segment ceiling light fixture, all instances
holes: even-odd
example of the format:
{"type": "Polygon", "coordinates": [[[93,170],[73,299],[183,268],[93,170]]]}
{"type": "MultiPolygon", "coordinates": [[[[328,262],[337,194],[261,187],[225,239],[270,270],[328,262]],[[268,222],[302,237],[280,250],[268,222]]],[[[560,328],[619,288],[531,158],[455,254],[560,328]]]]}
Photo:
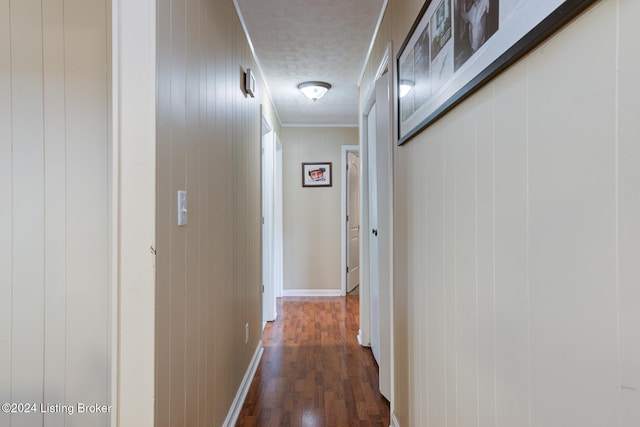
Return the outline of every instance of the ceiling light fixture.
{"type": "Polygon", "coordinates": [[[307,81],[309,82],[304,82],[298,85],[298,87],[307,98],[315,102],[323,96],[325,95],[328,90],[332,87],[329,83],[317,81],[307,81]]]}

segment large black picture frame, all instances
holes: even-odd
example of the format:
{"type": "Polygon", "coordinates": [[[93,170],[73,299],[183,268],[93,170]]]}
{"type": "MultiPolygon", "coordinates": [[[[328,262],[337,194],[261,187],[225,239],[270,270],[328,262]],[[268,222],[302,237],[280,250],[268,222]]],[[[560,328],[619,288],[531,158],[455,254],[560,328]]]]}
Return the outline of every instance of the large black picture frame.
{"type": "Polygon", "coordinates": [[[572,19],[598,0],[426,0],[396,57],[397,145],[403,144],[438,119],[471,94],[504,70],[572,19]]]}

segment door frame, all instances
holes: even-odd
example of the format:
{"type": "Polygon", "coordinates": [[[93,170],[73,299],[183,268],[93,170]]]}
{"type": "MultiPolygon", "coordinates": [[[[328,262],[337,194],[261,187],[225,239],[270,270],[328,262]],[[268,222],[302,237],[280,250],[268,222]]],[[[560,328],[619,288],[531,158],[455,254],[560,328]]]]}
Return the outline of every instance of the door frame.
{"type": "Polygon", "coordinates": [[[274,222],[275,189],[276,167],[276,142],[274,129],[263,106],[261,104],[261,122],[260,133],[261,155],[261,235],[261,279],[263,288],[262,297],[262,315],[263,329],[267,322],[275,320],[277,316],[274,276],[274,233],[275,229],[274,222]]]}
{"type": "Polygon", "coordinates": [[[347,178],[348,153],[360,153],[360,145],[343,145],[341,148],[341,169],[342,173],[341,192],[341,295],[346,295],[347,287],[347,274],[346,270],[347,264],[347,244],[346,242],[348,237],[346,216],[347,214],[347,190],[348,176],[347,178]]]}
{"type": "MultiPolygon", "coordinates": [[[[392,44],[388,43],[371,85],[363,99],[360,121],[361,138],[360,143],[360,183],[361,187],[360,198],[361,228],[366,233],[361,233],[360,250],[360,269],[361,273],[360,300],[360,326],[358,341],[362,346],[370,346],[371,341],[370,294],[369,260],[370,256],[369,232],[370,225],[368,220],[369,214],[369,184],[367,176],[368,172],[368,133],[366,124],[371,109],[376,102],[376,82],[387,72],[389,100],[389,131],[387,149],[389,163],[387,180],[389,189],[388,199],[393,204],[393,162],[394,128],[395,130],[394,115],[395,107],[393,102],[395,89],[393,84],[395,72],[392,56],[392,44]]],[[[390,377],[391,411],[394,409],[395,384],[394,375],[394,296],[394,260],[393,207],[389,213],[389,222],[387,226],[389,230],[388,251],[390,262],[388,275],[389,291],[389,351],[390,355],[389,362],[390,377]]]]}
{"type": "Polygon", "coordinates": [[[108,344],[110,355],[109,403],[114,408],[107,422],[108,426],[131,425],[150,427],[154,425],[155,368],[153,362],[155,357],[156,261],[156,133],[157,83],[156,44],[157,40],[156,2],[151,0],[133,2],[122,0],[107,1],[110,64],[108,68],[111,73],[107,90],[109,101],[107,106],[109,115],[108,136],[109,224],[109,269],[108,273],[110,306],[109,323],[111,338],[108,344]]]}
{"type": "Polygon", "coordinates": [[[275,150],[274,205],[274,234],[273,238],[274,248],[274,253],[273,264],[274,270],[274,296],[276,299],[284,295],[283,287],[284,267],[283,262],[284,258],[283,247],[283,208],[283,147],[278,134],[274,131],[275,150]]]}

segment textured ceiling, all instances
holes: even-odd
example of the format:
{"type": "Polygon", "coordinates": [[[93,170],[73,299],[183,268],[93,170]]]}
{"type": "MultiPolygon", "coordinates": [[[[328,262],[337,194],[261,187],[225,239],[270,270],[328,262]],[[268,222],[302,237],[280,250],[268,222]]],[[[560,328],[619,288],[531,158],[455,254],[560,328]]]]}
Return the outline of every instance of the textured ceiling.
{"type": "Polygon", "coordinates": [[[266,82],[283,125],[357,125],[358,97],[358,80],[385,0],[236,0],[262,69],[266,82]],[[318,80],[330,83],[333,87],[326,95],[315,103],[307,99],[297,88],[298,84],[310,80],[318,80]]]}

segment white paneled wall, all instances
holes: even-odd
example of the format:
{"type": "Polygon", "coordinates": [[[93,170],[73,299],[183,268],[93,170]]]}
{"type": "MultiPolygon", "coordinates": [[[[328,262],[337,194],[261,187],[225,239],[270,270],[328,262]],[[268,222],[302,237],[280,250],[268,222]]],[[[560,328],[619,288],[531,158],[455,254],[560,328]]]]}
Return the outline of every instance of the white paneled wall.
{"type": "MultiPolygon", "coordinates": [[[[11,64],[9,60],[11,52],[9,1],[0,1],[0,326],[0,370],[0,402],[8,401],[11,396],[11,359],[12,311],[11,307],[12,295],[13,260],[13,211],[12,206],[13,168],[12,161],[11,126],[12,118],[11,95],[12,91],[11,64]]],[[[0,413],[0,422],[8,424],[10,416],[0,413]]]]}
{"type": "Polygon", "coordinates": [[[640,15],[640,2],[625,1],[620,3],[617,17],[619,21],[618,33],[619,37],[617,108],[617,165],[616,184],[617,192],[616,239],[619,328],[619,353],[620,425],[625,426],[634,426],[640,424],[640,327],[640,261],[640,173],[639,161],[640,157],[640,124],[638,120],[640,116],[640,100],[637,76],[640,75],[640,40],[637,19],[640,15]]]}
{"type": "MultiPolygon", "coordinates": [[[[396,393],[392,406],[400,426],[438,426],[634,427],[640,425],[640,177],[639,167],[640,109],[638,75],[640,71],[639,2],[602,0],[520,61],[408,143],[396,149],[395,174],[396,253],[407,255],[395,259],[396,393]]],[[[394,34],[394,44],[401,42],[422,2],[401,0],[391,3],[380,34],[394,34]]],[[[379,50],[389,40],[382,37],[375,43],[379,50]]]]}
{"type": "Polygon", "coordinates": [[[109,370],[110,356],[108,270],[108,137],[107,2],[98,0],[4,1],[0,1],[0,403],[35,403],[39,407],[35,414],[8,414],[0,411],[0,426],[108,425],[109,415],[78,414],[76,403],[109,404],[109,370]],[[73,415],[40,413],[41,404],[73,405],[76,411],[73,415]]]}

